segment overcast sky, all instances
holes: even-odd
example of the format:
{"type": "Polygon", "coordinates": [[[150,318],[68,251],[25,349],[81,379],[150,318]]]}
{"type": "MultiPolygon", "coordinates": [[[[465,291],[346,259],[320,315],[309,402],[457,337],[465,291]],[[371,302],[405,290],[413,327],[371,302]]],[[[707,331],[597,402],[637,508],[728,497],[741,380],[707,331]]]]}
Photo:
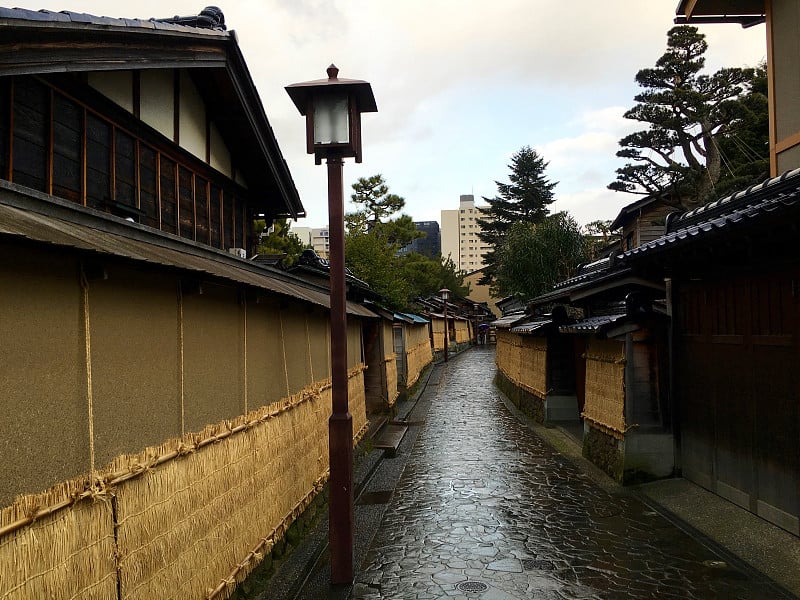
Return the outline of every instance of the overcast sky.
{"type": "MultiPolygon", "coordinates": [[[[507,181],[510,156],[525,144],[537,149],[550,164],[546,175],[557,183],[555,210],[567,210],[581,223],[615,217],[621,207],[638,197],[606,190],[621,162],[615,155],[618,140],[636,125],[621,118],[638,89],[633,79],[638,69],[652,66],[666,48],[666,33],[671,27],[677,0],[365,0],[231,0],[221,4],[228,28],[234,30],[309,217],[296,225],[326,226],[326,170],[305,153],[304,122],[283,89],[287,84],[325,77],[325,69],[333,61],[339,68],[341,77],[370,81],[380,112],[363,116],[363,164],[345,163],[345,197],[356,178],[382,172],[392,191],[406,198],[405,212],[417,220],[440,220],[440,209],[457,208],[459,194],[494,197],[496,180],[507,181]]],[[[707,68],[756,65],[766,54],[764,25],[744,30],[736,25],[709,25],[701,28],[708,40],[707,68]]],[[[77,11],[106,16],[146,18],[197,14],[204,5],[202,0],[139,0],[135,3],[65,0],[21,4],[24,8],[77,11]]]]}

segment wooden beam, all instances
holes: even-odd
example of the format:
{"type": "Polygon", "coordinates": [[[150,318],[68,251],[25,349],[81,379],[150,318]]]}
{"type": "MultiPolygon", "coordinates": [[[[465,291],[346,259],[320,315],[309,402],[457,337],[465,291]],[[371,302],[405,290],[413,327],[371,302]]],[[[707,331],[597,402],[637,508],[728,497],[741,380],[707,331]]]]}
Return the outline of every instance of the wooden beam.
{"type": "Polygon", "coordinates": [[[698,0],[688,0],[685,5],[684,14],[687,19],[689,19],[693,16],[698,0]]]}
{"type": "Polygon", "coordinates": [[[797,132],[780,141],[775,144],[775,150],[776,154],[783,152],[800,144],[800,132],[797,132]]]}
{"type": "Polygon", "coordinates": [[[768,91],[768,110],[769,126],[770,160],[770,177],[777,177],[777,135],[776,112],[775,85],[774,60],[774,46],[773,41],[774,25],[773,23],[774,13],[772,9],[772,0],[765,0],[766,20],[767,69],[768,91]]]}

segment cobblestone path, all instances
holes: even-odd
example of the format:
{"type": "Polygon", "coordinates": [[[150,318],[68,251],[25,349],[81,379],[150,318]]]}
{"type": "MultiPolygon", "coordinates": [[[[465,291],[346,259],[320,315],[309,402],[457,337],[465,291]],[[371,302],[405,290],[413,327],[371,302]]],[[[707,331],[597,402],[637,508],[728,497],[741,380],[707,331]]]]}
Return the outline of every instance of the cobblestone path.
{"type": "Polygon", "coordinates": [[[736,569],[630,493],[605,490],[548,446],[507,409],[492,382],[495,370],[493,349],[476,348],[446,364],[437,386],[430,386],[412,417],[424,420],[405,469],[357,576],[351,597],[360,599],[391,598],[573,599],[580,598],[775,598],[775,590],[748,571],[736,569]]]}

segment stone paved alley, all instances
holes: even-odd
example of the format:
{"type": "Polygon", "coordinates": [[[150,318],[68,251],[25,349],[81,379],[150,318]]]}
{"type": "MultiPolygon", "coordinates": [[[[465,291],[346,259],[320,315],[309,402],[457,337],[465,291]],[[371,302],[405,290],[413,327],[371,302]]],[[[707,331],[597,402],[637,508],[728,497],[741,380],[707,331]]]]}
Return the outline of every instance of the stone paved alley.
{"type": "MultiPolygon", "coordinates": [[[[753,570],[715,553],[634,495],[617,487],[600,485],[540,439],[508,408],[492,382],[495,370],[493,348],[475,348],[445,365],[408,418],[418,433],[393,494],[384,490],[385,511],[356,577],[351,598],[481,598],[485,599],[662,598],[790,598],[753,570]]],[[[369,497],[381,498],[381,492],[373,482],[369,497]]]]}

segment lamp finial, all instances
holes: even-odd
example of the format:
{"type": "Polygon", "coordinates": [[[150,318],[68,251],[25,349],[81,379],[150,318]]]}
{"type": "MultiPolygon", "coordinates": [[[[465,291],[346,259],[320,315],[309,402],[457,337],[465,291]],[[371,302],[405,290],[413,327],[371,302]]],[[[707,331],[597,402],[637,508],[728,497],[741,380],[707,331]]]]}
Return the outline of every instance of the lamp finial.
{"type": "Polygon", "coordinates": [[[339,70],[334,64],[331,64],[327,69],[327,74],[330,80],[331,79],[337,79],[338,74],[339,70]]]}

